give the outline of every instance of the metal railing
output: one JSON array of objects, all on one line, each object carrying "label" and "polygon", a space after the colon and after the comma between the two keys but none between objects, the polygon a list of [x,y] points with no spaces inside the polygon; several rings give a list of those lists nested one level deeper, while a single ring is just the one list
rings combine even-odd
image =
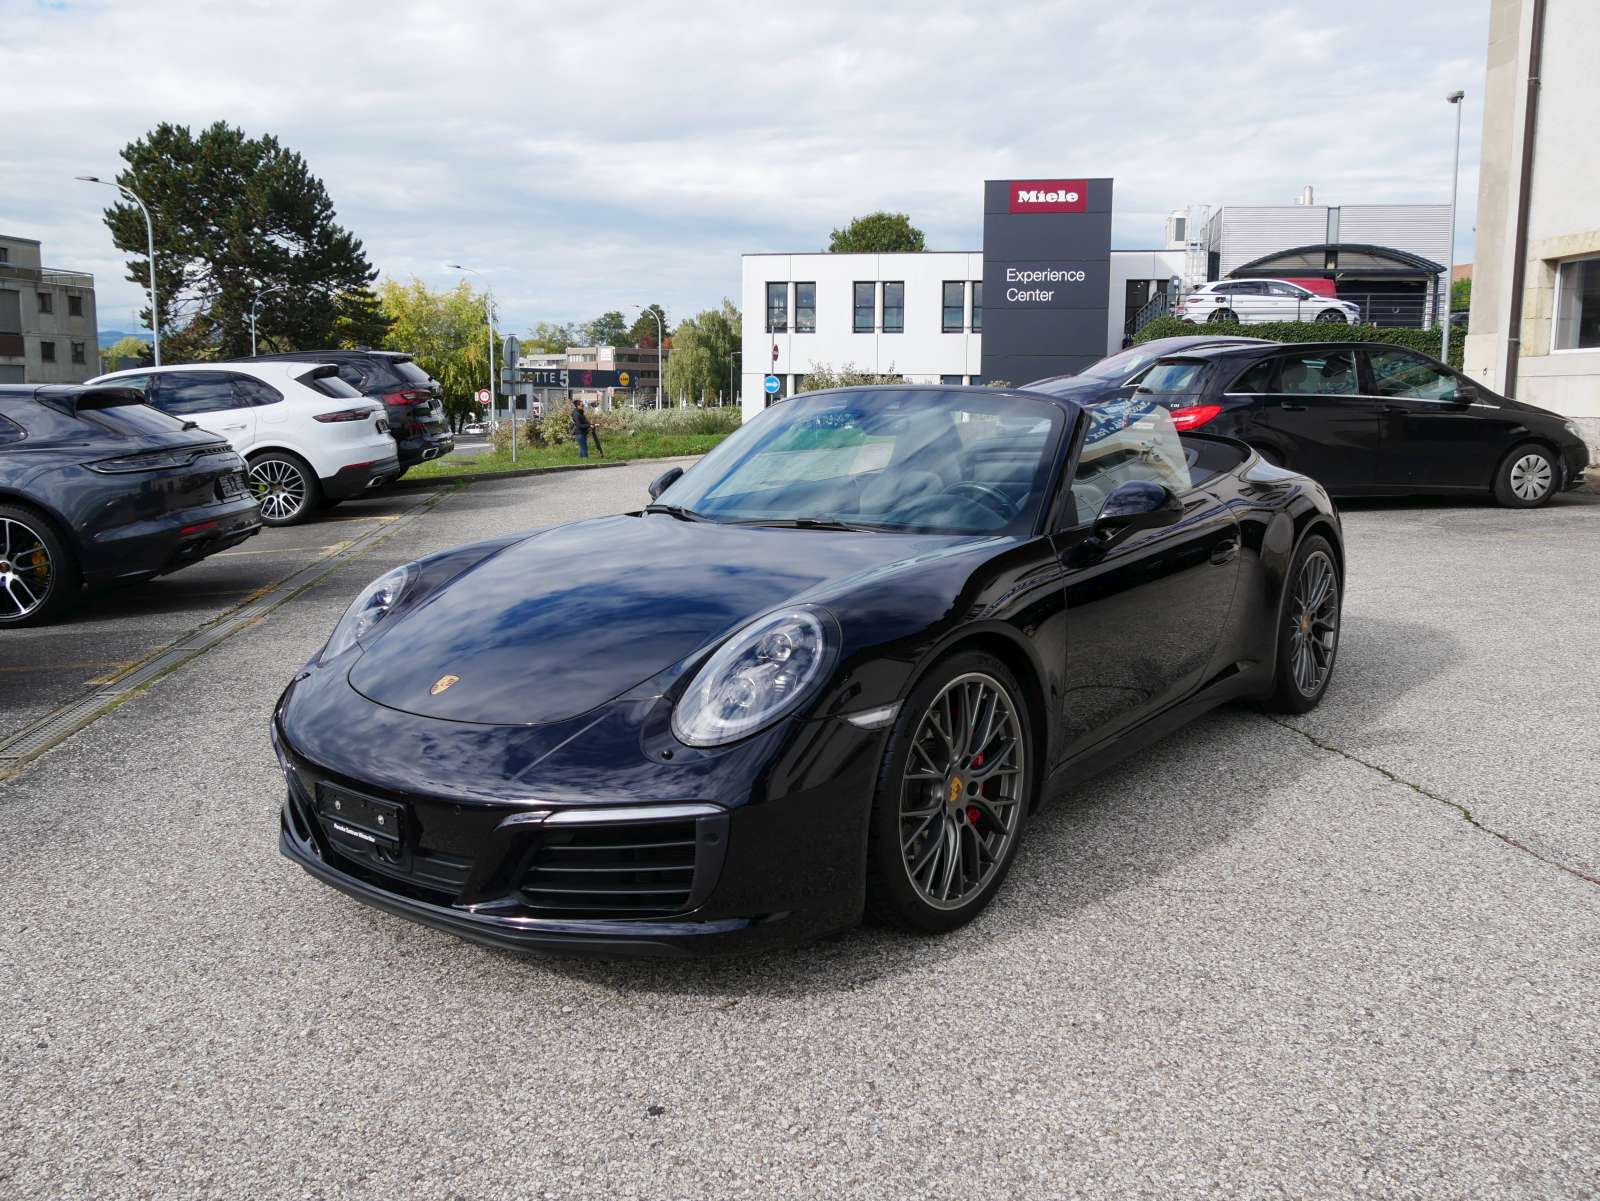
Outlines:
[{"label": "metal railing", "polygon": [[0,278],[12,279],[47,285],[91,289],[95,286],[93,274],[50,268],[38,269],[18,266],[11,264],[0,264]]},{"label": "metal railing", "polygon": [[1170,310],[1167,293],[1164,287],[1125,322],[1125,336],[1132,339],[1142,328],[1158,318],[1167,315]]}]

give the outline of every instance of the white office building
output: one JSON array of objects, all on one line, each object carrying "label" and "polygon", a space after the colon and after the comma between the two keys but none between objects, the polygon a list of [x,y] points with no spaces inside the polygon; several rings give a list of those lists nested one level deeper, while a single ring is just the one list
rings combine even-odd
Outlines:
[{"label": "white office building", "polygon": [[[769,372],[779,379],[778,399],[793,395],[818,366],[900,376],[911,382],[962,384],[987,382],[982,378],[983,254],[975,251],[907,253],[756,253],[742,256],[743,335],[741,369],[743,405],[747,418],[770,402],[762,383]],[[1111,251],[1110,305],[1104,346],[1107,352],[1121,347],[1126,321],[1183,269],[1183,249]]]}]

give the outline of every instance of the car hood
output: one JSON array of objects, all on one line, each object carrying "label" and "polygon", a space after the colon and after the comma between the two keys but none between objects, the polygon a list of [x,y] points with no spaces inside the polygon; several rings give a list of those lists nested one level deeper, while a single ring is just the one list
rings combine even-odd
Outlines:
[{"label": "car hood", "polygon": [[718,525],[653,515],[608,517],[558,527],[522,540],[479,562],[386,623],[348,673],[351,686],[378,704],[428,717],[502,725],[550,723],[582,714],[642,684],[771,608],[847,586],[852,577],[872,578],[974,539]]}]

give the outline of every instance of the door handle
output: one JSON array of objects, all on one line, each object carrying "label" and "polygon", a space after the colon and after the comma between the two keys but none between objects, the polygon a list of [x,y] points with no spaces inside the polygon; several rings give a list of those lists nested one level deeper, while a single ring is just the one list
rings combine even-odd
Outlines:
[{"label": "door handle", "polygon": [[1225,565],[1235,557],[1239,548],[1238,539],[1230,538],[1214,547],[1210,556],[1210,562],[1215,565]]},{"label": "door handle", "polygon": [[1307,407],[1306,405],[1287,402],[1280,402],[1280,408],[1287,411],[1306,411]]}]

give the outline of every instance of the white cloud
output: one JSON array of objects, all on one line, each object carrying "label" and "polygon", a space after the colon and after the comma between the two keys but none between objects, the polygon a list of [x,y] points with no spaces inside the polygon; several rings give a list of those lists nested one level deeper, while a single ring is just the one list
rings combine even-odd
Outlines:
[{"label": "white cloud", "polygon": [[1308,182],[1330,203],[1440,201],[1448,196],[1452,116],[1443,94],[1467,88],[1458,259],[1470,258],[1487,13],[1446,0],[1246,3],[1220,9],[1186,0],[939,5],[883,0],[874,5],[616,4],[592,11],[548,4],[238,2],[210,6],[166,0],[77,5],[2,0],[8,117],[0,137],[0,229],[43,239],[49,262],[97,273],[103,326],[127,326],[141,301],[98,216],[108,196],[71,176],[116,171],[118,149],[164,119],[198,126],[220,119],[281,137],[325,180],[343,220],[386,274],[450,283],[449,261],[485,266],[512,329],[660,299],[676,317],[736,294],[741,251],[823,247],[831,227],[880,206],[910,212],[939,249],[980,246],[982,179],[1061,174],[1115,176],[1118,245],[1154,244],[1167,209],[1192,203],[1286,203]]}]

